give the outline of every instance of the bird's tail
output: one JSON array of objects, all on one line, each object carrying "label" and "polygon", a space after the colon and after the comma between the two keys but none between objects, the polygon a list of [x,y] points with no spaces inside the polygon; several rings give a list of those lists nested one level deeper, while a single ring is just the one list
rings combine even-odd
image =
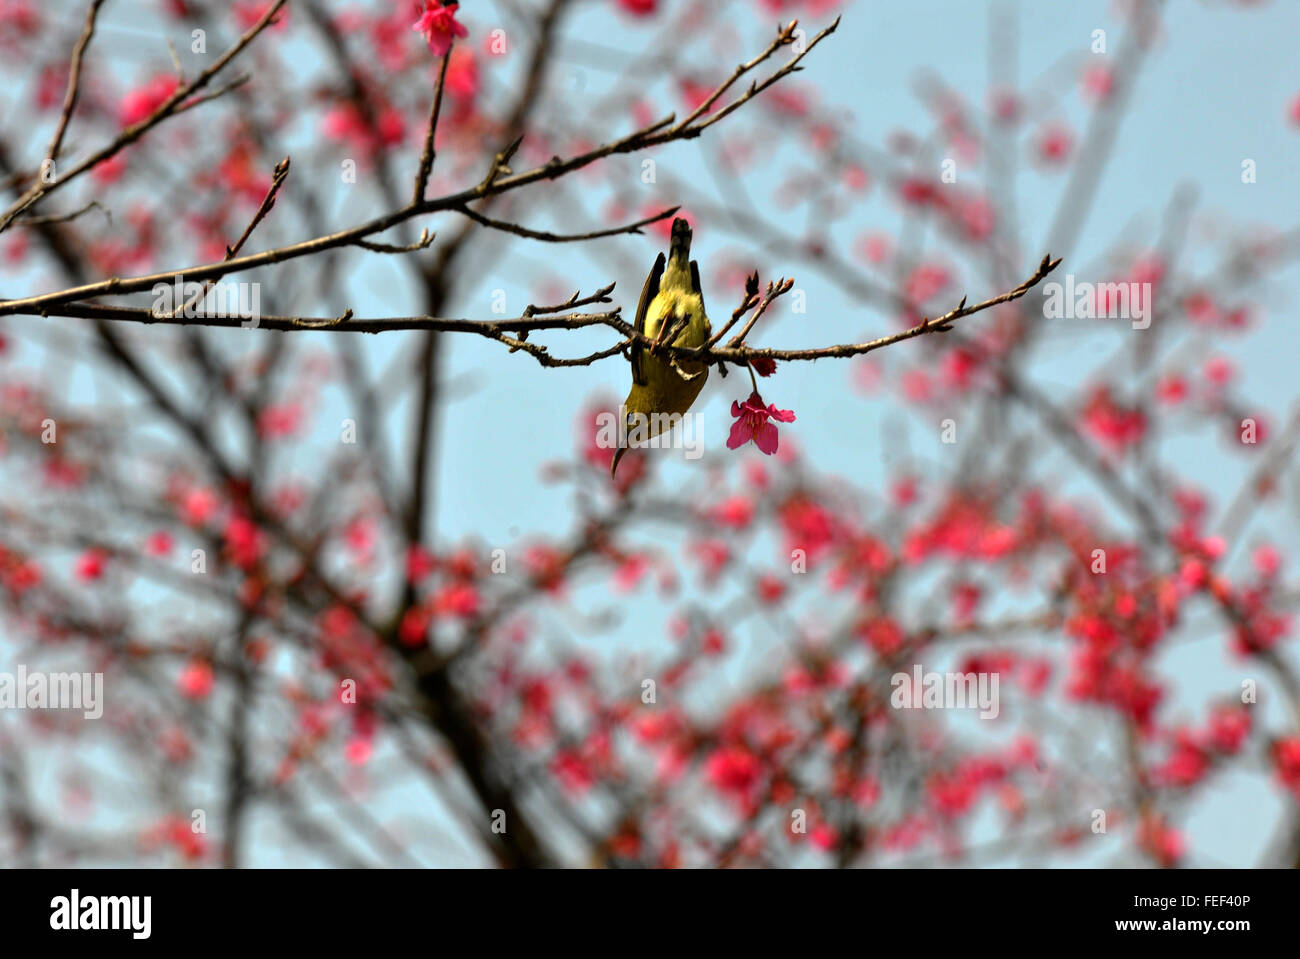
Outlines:
[{"label": "bird's tail", "polygon": [[681,269],[686,269],[690,258],[690,251],[693,232],[688,221],[683,218],[679,217],[674,219],[671,230],[669,261],[678,264]]}]

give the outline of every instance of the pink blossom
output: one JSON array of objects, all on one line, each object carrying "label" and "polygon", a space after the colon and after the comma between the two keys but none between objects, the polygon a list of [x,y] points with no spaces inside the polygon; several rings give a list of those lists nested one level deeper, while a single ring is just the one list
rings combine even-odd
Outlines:
[{"label": "pink blossom", "polygon": [[[699,108],[709,97],[714,91],[714,86],[689,77],[680,79],[678,84],[680,93],[686,108],[692,111]],[[720,101],[715,101],[707,112],[711,113],[720,106]]]},{"label": "pink blossom", "polygon": [[176,91],[178,79],[172,74],[159,74],[143,85],[128,92],[119,106],[119,119],[124,127],[129,127],[147,119]]},{"label": "pink blossom", "polygon": [[556,754],[551,763],[551,771],[560,782],[565,790],[574,794],[580,794],[588,791],[597,779],[589,763],[573,750],[567,750]]},{"label": "pink blossom", "polygon": [[726,640],[724,635],[717,629],[708,629],[702,637],[700,647],[702,652],[708,655],[720,655],[726,650]]},{"label": "pink blossom", "polygon": [[1233,377],[1235,372],[1233,365],[1227,358],[1220,356],[1214,356],[1205,361],[1204,374],[1207,380],[1215,387],[1222,387],[1227,385]]},{"label": "pink blossom", "polygon": [[787,423],[795,421],[795,414],[790,410],[779,410],[773,405],[764,405],[763,399],[756,391],[743,404],[733,401],[732,414],[735,419],[726,446],[733,450],[751,440],[764,454],[771,455],[778,450],[778,435],[776,426],[770,420]]},{"label": "pink blossom", "polygon": [[216,511],[219,505],[218,498],[214,492],[205,488],[193,488],[182,497],[180,508],[184,521],[189,525],[200,526],[206,523]]},{"label": "pink blossom", "polygon": [[477,60],[472,49],[462,46],[452,53],[449,62],[445,82],[447,91],[452,95],[464,100],[472,100],[478,91],[480,82]]},{"label": "pink blossom", "polygon": [[[272,3],[267,0],[243,0],[234,5],[232,11],[241,32],[246,32],[255,26],[266,14]],[[277,31],[284,31],[290,9],[286,7],[277,12],[276,17],[271,28]]]},{"label": "pink blossom", "polygon": [[1044,161],[1050,163],[1060,163],[1068,157],[1073,145],[1073,137],[1069,129],[1063,126],[1056,125],[1043,129],[1038,142],[1038,150],[1040,158]]},{"label": "pink blossom", "polygon": [[301,422],[303,410],[300,405],[292,403],[268,406],[262,410],[258,418],[258,430],[261,436],[268,438],[289,436],[296,432]]},{"label": "pink blossom", "polygon": [[214,674],[211,664],[203,660],[192,660],[182,671],[178,679],[178,688],[183,696],[193,699],[202,699],[209,695],[214,685]]},{"label": "pink blossom", "polygon": [[1019,97],[1012,91],[1004,89],[996,89],[990,95],[990,110],[997,120],[1004,123],[1014,123],[1019,119],[1021,112],[1021,102]]},{"label": "pink blossom", "polygon": [[434,609],[437,614],[468,618],[477,615],[479,608],[479,591],[470,583],[451,583],[441,588],[434,597]]},{"label": "pink blossom", "polygon": [[168,531],[156,531],[147,538],[145,548],[149,555],[156,557],[166,556],[171,552],[174,546],[174,539]]},{"label": "pink blossom", "polygon": [[403,616],[398,629],[398,636],[403,645],[410,647],[417,647],[425,645],[428,628],[431,620],[430,613],[422,607],[416,606],[408,609]]},{"label": "pink blossom", "polygon": [[1087,68],[1082,77],[1082,86],[1084,95],[1095,102],[1100,102],[1109,98],[1114,88],[1114,75],[1109,66],[1102,64],[1096,64]]},{"label": "pink blossom", "polygon": [[995,211],[993,205],[987,198],[980,196],[962,198],[956,204],[953,212],[958,222],[968,239],[979,241],[985,240],[992,234],[995,224]]},{"label": "pink blossom", "polygon": [[726,541],[715,539],[696,542],[690,547],[690,551],[699,561],[703,568],[703,577],[706,584],[711,584],[717,579],[730,560],[731,553]]},{"label": "pink blossom", "polygon": [[1156,392],[1157,398],[1162,402],[1170,405],[1174,405],[1183,402],[1188,396],[1188,384],[1184,378],[1175,374],[1170,374],[1163,377],[1157,382]]},{"label": "pink blossom", "polygon": [[626,12],[637,17],[648,17],[655,13],[657,5],[657,0],[618,0],[619,6]]},{"label": "pink blossom", "polygon": [[628,592],[634,590],[644,577],[649,568],[648,559],[642,554],[633,554],[622,561],[614,573],[614,587],[621,592]]},{"label": "pink blossom", "polygon": [[916,267],[906,278],[904,293],[909,302],[920,304],[929,300],[941,292],[949,285],[951,277],[947,269],[937,264],[925,263]]},{"label": "pink blossom", "polygon": [[101,549],[93,548],[83,553],[78,559],[75,568],[75,574],[78,579],[87,582],[92,582],[101,578],[105,568],[106,554]]},{"label": "pink blossom", "polygon": [[850,164],[843,170],[843,182],[847,188],[855,192],[861,192],[867,189],[871,183],[871,177],[866,169],[856,164]]},{"label": "pink blossom", "polygon": [[424,0],[424,8],[418,20],[413,24],[412,29],[423,34],[430,50],[437,56],[445,56],[450,48],[454,39],[468,36],[468,29],[455,19],[459,4],[454,2],[444,6],[437,0]]},{"label": "pink blossom", "polygon": [[34,3],[29,0],[0,0],[0,23],[11,29],[16,33],[24,36],[34,34],[40,27],[40,19],[36,11]]},{"label": "pink blossom", "polygon": [[357,558],[362,557],[370,553],[374,546],[376,537],[375,522],[369,517],[357,517],[347,524],[344,530],[344,540],[350,552]]},{"label": "pink blossom", "polygon": [[765,574],[757,580],[756,589],[758,597],[763,603],[774,603],[781,599],[785,592],[785,584],[778,578],[770,574]]},{"label": "pink blossom", "polygon": [[1251,731],[1252,722],[1249,710],[1233,705],[1217,707],[1211,712],[1208,733],[1210,741],[1217,749],[1229,753],[1238,752]]},{"label": "pink blossom", "polygon": [[721,525],[742,529],[748,526],[752,520],[754,513],[754,505],[751,498],[742,494],[737,494],[719,503],[712,512],[712,516],[715,522]]},{"label": "pink blossom", "polygon": [[437,567],[437,559],[432,553],[422,546],[417,544],[412,546],[408,552],[407,561],[407,575],[410,582],[419,583],[428,577]]},{"label": "pink blossom", "polygon": [[1291,737],[1277,740],[1273,745],[1272,752],[1278,778],[1284,786],[1300,798],[1300,737]]},{"label": "pink blossom", "polygon": [[350,764],[360,766],[366,764],[373,752],[373,741],[369,738],[357,736],[350,739],[345,746],[345,758]]},{"label": "pink blossom", "polygon": [[232,562],[243,569],[249,569],[256,563],[266,549],[266,537],[254,522],[242,516],[234,516],[229,519],[224,530],[227,550]]},{"label": "pink blossom", "polygon": [[1139,845],[1146,850],[1164,867],[1172,867],[1185,854],[1185,841],[1180,833],[1167,825],[1163,818],[1157,815],[1152,815],[1142,821],[1139,826],[1137,834]]},{"label": "pink blossom", "polygon": [[873,264],[879,264],[888,259],[892,248],[892,242],[888,236],[878,233],[871,233],[860,236],[855,245],[855,251],[869,262]]},{"label": "pink blossom", "polygon": [[758,760],[742,746],[724,746],[713,752],[705,763],[706,775],[715,788],[722,792],[737,794],[747,793],[757,782],[760,774],[760,765]]},{"label": "pink blossom", "polygon": [[1252,559],[1253,565],[1262,576],[1269,578],[1276,576],[1281,564],[1280,554],[1276,548],[1270,545],[1262,545],[1255,550]]},{"label": "pink blossom", "polygon": [[1,581],[6,588],[16,593],[22,593],[39,585],[44,577],[40,566],[31,560],[19,560],[17,564],[8,569],[0,568]]},{"label": "pink blossom", "polygon": [[838,840],[838,835],[834,829],[825,823],[821,823],[813,829],[809,835],[810,842],[823,851],[829,851],[833,850]]}]

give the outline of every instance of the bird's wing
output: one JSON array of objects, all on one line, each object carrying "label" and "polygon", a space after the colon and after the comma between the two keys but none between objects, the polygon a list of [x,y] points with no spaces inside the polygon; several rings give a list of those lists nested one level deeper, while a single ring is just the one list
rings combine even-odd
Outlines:
[{"label": "bird's wing", "polygon": [[[658,256],[643,286],[637,308],[634,325],[637,332],[646,335],[646,318],[649,306],[659,292],[661,279],[665,266],[665,255],[661,252]],[[633,343],[630,352],[633,382],[638,385],[646,384],[641,362],[643,347],[638,343]]]},{"label": "bird's wing", "polygon": [[[698,263],[693,259],[690,264],[691,277],[693,292],[699,296],[701,307],[704,308],[704,303]],[[707,321],[707,309],[705,308],[706,327],[711,334],[711,327]]]}]

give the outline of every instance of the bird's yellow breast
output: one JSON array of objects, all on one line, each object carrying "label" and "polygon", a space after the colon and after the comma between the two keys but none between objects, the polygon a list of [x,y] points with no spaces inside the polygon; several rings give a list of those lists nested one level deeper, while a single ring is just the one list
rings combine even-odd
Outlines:
[{"label": "bird's yellow breast", "polygon": [[702,346],[708,338],[708,323],[701,296],[690,289],[664,285],[647,308],[646,325],[646,335],[652,339],[656,338],[665,320],[689,314],[690,322],[674,340],[674,345],[692,348]]},{"label": "bird's yellow breast", "polygon": [[[699,394],[707,378],[707,365],[697,361],[683,360],[676,365],[687,374],[701,374],[688,381],[684,380],[665,355],[652,355],[647,348],[642,357],[645,385],[634,385],[625,404],[629,413],[685,413]],[[672,345],[694,348],[704,345],[711,333],[701,296],[690,288],[670,281],[665,273],[665,282],[647,308],[645,330],[647,337],[654,339],[664,324],[673,322],[673,318],[688,315],[690,319],[687,325],[672,341]]]}]

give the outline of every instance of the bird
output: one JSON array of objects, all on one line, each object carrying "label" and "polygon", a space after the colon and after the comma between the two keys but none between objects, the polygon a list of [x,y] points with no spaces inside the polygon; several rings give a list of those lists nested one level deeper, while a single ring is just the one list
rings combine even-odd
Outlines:
[{"label": "bird", "polygon": [[[708,364],[698,360],[679,360],[663,355],[658,348],[664,344],[690,348],[703,347],[712,334],[704,303],[698,263],[689,257],[693,232],[688,220],[678,217],[673,220],[668,257],[660,252],[643,285],[635,318],[635,329],[655,342],[649,348],[638,342],[631,343],[630,358],[633,382],[623,407],[629,437],[636,430],[637,439],[650,439],[673,425],[669,417],[687,412],[703,388],[708,375]],[[610,470],[612,478],[629,446],[620,444],[613,454]],[[637,417],[646,417],[639,425]]]}]

